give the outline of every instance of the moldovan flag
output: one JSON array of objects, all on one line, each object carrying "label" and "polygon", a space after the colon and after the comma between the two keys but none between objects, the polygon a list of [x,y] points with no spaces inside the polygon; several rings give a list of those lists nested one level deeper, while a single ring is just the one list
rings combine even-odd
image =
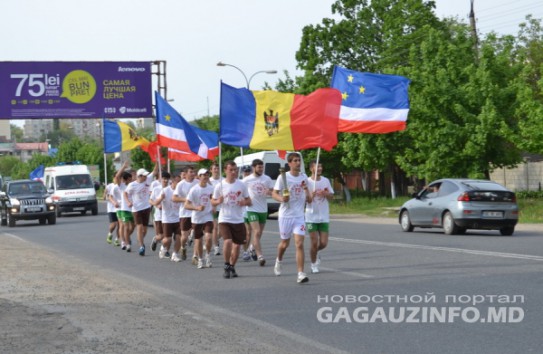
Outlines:
[{"label": "moldovan flag", "polygon": [[336,66],[333,74],[331,87],[340,90],[342,97],[341,111],[339,115],[338,132],[366,133],[388,133],[405,129],[409,109],[408,90],[410,80],[401,76],[358,72]]},{"label": "moldovan flag", "polygon": [[125,123],[108,120],[103,119],[104,135],[104,153],[111,153],[131,150],[141,145],[149,145],[149,140],[137,135],[135,131],[130,126]]},{"label": "moldovan flag", "polygon": [[155,91],[156,113],[157,111],[156,132],[157,140],[160,146],[173,148],[179,150],[196,153],[199,151],[201,142],[198,136],[191,125],[172,107],[161,97],[159,93]]},{"label": "moldovan flag", "polygon": [[271,91],[251,91],[245,88],[237,88],[221,83],[220,124],[219,141],[229,145],[264,150],[298,150],[319,147],[330,151],[337,143],[337,129],[338,119],[341,102],[341,95],[338,90],[327,88],[319,89],[307,96]]}]

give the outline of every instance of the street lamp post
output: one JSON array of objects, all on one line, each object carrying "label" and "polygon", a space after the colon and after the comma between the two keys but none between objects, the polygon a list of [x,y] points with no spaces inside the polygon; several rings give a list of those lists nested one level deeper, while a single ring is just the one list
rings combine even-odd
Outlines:
[{"label": "street lamp post", "polygon": [[258,74],[261,73],[271,74],[275,74],[278,72],[275,70],[261,70],[254,73],[253,73],[248,79],[246,74],[238,67],[234,65],[221,62],[217,62],[217,66],[229,66],[234,68],[238,70],[243,76],[246,82],[246,88],[249,89],[250,87],[250,83],[253,77]]}]

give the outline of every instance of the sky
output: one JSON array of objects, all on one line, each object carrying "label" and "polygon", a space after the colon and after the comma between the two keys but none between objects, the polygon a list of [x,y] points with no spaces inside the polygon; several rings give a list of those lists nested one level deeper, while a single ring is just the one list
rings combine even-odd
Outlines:
[{"label": "sky", "polygon": [[[299,47],[303,26],[321,23],[323,18],[332,17],[331,6],[335,0],[206,0],[202,1],[172,0],[101,0],[85,1],[63,0],[2,0],[0,4],[0,61],[144,61],[165,60],[167,64],[167,95],[171,105],[189,121],[219,113],[220,80],[237,87],[245,87],[245,80],[241,72],[232,67],[220,67],[216,65],[219,61],[237,66],[248,77],[260,70],[277,70],[277,74],[258,73],[251,81],[251,89],[260,89],[266,81],[273,87],[278,79],[284,79],[285,69],[292,76],[303,74],[296,67],[295,54]],[[528,13],[543,19],[543,7],[540,0],[474,0],[478,29],[484,33],[495,31],[501,34],[516,34],[520,23]],[[441,18],[455,16],[467,23],[471,0],[436,0],[436,14]],[[21,120],[12,122],[22,126]]]}]

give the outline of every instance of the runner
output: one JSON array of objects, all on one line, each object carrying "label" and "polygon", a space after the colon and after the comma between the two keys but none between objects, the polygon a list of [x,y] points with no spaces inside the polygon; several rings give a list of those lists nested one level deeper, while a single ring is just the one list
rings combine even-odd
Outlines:
[{"label": "runner", "polygon": [[305,215],[307,231],[309,232],[311,240],[311,248],[310,252],[311,264],[311,269],[312,273],[320,273],[319,267],[321,262],[320,251],[327,247],[329,232],[329,200],[333,199],[334,191],[329,180],[322,175],[323,168],[321,163],[317,164],[315,160],[309,163],[309,168],[311,172],[311,176],[309,179],[309,188],[313,193],[313,198],[312,202],[307,204]]},{"label": "runner", "polygon": [[[214,187],[212,205],[221,205],[221,211],[219,214],[219,224],[220,232],[223,238],[223,251],[225,263],[224,270],[224,278],[234,278],[238,276],[235,269],[235,265],[239,256],[239,246],[246,242],[246,232],[243,217],[243,207],[251,205],[251,202],[246,185],[238,179],[238,172],[236,164],[232,161],[227,161],[224,168],[225,177],[219,184]],[[236,244],[233,247],[232,243]]]},{"label": "runner", "polygon": [[255,261],[259,261],[260,266],[264,266],[266,262],[262,252],[260,240],[264,230],[268,214],[267,203],[267,196],[270,196],[273,190],[273,182],[270,177],[264,174],[264,162],[259,159],[252,160],[253,173],[242,180],[247,185],[252,204],[247,209],[247,216],[252,234],[251,238],[252,242],[249,248],[251,258]]},{"label": "runner", "polygon": [[297,283],[305,283],[309,281],[308,277],[304,272],[304,248],[305,228],[304,211],[305,203],[310,203],[312,200],[312,195],[307,186],[308,184],[307,177],[301,173],[301,156],[297,153],[291,153],[286,157],[291,171],[285,172],[286,186],[281,175],[277,180],[272,195],[274,199],[281,203],[279,210],[278,222],[281,239],[277,248],[277,256],[274,269],[275,276],[279,276],[282,272],[282,262],[284,254],[290,243],[291,236],[294,235],[294,239],[296,248],[297,278]]},{"label": "runner", "polygon": [[[194,168],[190,166],[186,167],[184,172],[185,178],[177,184],[172,199],[175,202],[180,203],[179,216],[179,220],[181,228],[181,237],[176,237],[174,244],[174,252],[172,255],[172,261],[178,262],[187,258],[187,253],[186,249],[188,237],[192,226],[191,216],[192,212],[184,208],[185,199],[191,187],[198,183],[198,182],[195,178]],[[178,255],[181,250],[181,256]]]},{"label": "runner", "polygon": [[[213,192],[213,187],[209,182],[210,173],[207,169],[203,168],[198,171],[198,175],[199,183],[193,186],[188,193],[184,207],[188,210],[192,210],[191,221],[192,219],[192,227],[194,234],[194,248],[197,259],[197,265],[198,269],[203,269],[205,259],[205,267],[211,267],[212,263],[210,255],[211,245],[211,237],[213,226],[213,220],[211,200]],[[204,237],[206,253],[204,258],[203,252],[202,237]]]}]

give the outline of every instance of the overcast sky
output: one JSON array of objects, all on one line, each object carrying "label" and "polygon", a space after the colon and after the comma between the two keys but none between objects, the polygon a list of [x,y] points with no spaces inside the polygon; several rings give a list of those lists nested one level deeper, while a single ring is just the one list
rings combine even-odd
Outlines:
[{"label": "overcast sky", "polygon": [[[220,61],[232,64],[243,70],[248,77],[257,71],[276,69],[277,75],[257,74],[251,82],[251,89],[260,89],[266,80],[273,86],[278,78],[283,78],[283,71],[288,70],[291,75],[301,74],[296,68],[295,53],[299,46],[302,28],[306,25],[320,23],[323,18],[331,16],[330,7],[334,0],[152,0],[99,0],[85,1],[63,0],[2,0],[0,4],[0,61],[144,61],[167,60],[167,93],[172,105],[188,120],[219,112],[220,80],[237,87],[246,86],[242,74],[233,68],[215,66]],[[475,0],[475,10],[481,32],[517,33],[519,22],[523,21],[526,14],[532,14],[538,18],[543,18],[543,6],[540,0]],[[438,17],[457,16],[467,22],[470,0],[436,0]]]}]

